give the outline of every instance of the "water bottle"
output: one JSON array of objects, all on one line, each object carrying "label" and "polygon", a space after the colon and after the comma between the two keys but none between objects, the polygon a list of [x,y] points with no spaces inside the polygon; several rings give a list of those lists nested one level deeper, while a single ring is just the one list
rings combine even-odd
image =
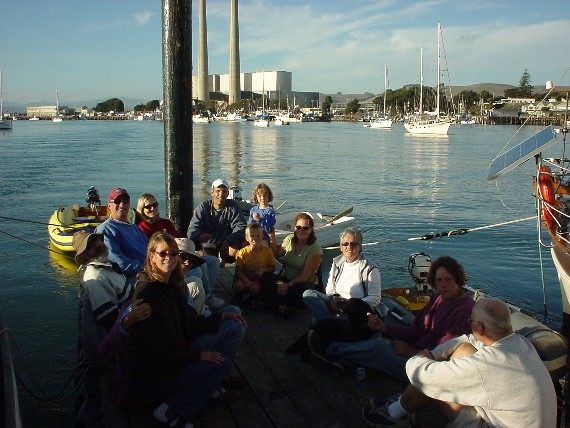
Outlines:
[{"label": "water bottle", "polygon": [[356,370],[355,374],[355,378],[357,387],[362,388],[364,387],[366,375],[366,371],[364,367],[358,367]]}]

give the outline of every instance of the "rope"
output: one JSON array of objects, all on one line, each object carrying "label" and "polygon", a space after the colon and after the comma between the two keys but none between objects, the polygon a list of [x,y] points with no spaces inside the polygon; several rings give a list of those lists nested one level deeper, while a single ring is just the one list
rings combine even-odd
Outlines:
[{"label": "rope", "polygon": [[67,257],[71,260],[75,261],[73,257],[72,257],[67,254],[52,249],[35,243],[7,232],[0,230],[0,234],[3,234],[32,245],[44,250],[47,250],[56,254]]},{"label": "rope", "polygon": [[66,227],[61,224],[55,224],[43,222],[36,221],[16,218],[4,216],[0,216],[0,219],[10,220],[28,223],[44,225],[49,226],[57,226]]},{"label": "rope", "polygon": [[75,385],[71,391],[65,395],[62,395],[68,387],[78,371],[84,367],[79,363],[74,369],[69,378],[65,383],[61,390],[54,395],[51,396],[45,392],[35,377],[25,358],[21,349],[16,341],[15,337],[9,328],[5,328],[0,331],[0,335],[5,334],[10,337],[22,362],[27,373],[29,374],[32,381],[35,386],[43,396],[42,397],[32,391],[24,382],[19,375],[15,372],[15,376],[19,383],[24,389],[29,394],[38,401],[56,403],[61,403],[77,392],[82,383],[83,382],[87,372],[88,366],[86,368],[78,379]]},{"label": "rope", "polygon": [[[478,231],[487,229],[516,223],[536,219],[536,215],[531,217],[523,218],[489,225],[468,229],[464,228],[430,234],[426,234],[421,236],[401,239],[395,240],[379,241],[368,243],[363,243],[362,246],[382,245],[407,241],[424,240],[429,240],[437,238],[449,237],[455,235],[464,235],[470,232]],[[329,246],[322,249],[329,250],[338,248],[338,246]]]}]

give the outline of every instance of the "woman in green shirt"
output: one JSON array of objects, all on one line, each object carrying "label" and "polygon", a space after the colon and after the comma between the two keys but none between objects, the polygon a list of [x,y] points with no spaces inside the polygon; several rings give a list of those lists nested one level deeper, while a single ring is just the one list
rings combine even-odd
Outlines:
[{"label": "woman in green shirt", "polygon": [[294,233],[286,237],[279,246],[276,241],[274,231],[270,237],[271,248],[277,258],[282,257],[284,262],[284,269],[279,279],[284,282],[276,286],[276,291],[273,296],[276,300],[279,313],[287,318],[290,307],[303,307],[302,295],[304,291],[315,288],[317,279],[316,274],[322,260],[323,251],[316,241],[313,218],[307,213],[302,212],[295,217],[295,228]]}]

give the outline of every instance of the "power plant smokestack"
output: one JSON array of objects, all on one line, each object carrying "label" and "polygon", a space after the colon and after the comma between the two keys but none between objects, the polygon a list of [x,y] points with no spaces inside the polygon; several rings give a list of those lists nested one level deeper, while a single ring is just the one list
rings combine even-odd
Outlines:
[{"label": "power plant smokestack", "polygon": [[238,0],[230,0],[231,4],[230,9],[230,61],[229,80],[230,78],[229,87],[229,104],[233,104],[239,102],[241,99],[240,72],[239,45],[238,7]]},{"label": "power plant smokestack", "polygon": [[210,96],[208,76],[208,61],[207,38],[206,4],[206,0],[199,0],[198,22],[199,26],[198,32],[199,36],[198,57],[198,99],[206,102],[210,100]]}]

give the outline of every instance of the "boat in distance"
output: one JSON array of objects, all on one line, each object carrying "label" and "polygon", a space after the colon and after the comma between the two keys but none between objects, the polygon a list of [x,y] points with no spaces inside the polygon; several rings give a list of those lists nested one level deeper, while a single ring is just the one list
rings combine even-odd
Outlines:
[{"label": "boat in distance", "polygon": [[[354,209],[351,207],[335,215],[326,215],[316,212],[302,211],[308,214],[313,218],[314,226],[314,231],[317,238],[317,242],[324,250],[328,247],[338,247],[340,233],[348,227],[353,225],[355,218],[349,215]],[[294,232],[295,224],[295,218],[298,212],[281,213],[280,209],[285,203],[284,201],[280,206],[275,209],[276,215],[275,234],[278,242],[282,242],[284,238]],[[228,199],[232,199],[236,201],[246,219],[248,218],[250,210],[255,204],[248,200],[241,199],[241,189],[238,187],[231,187]]]}]

